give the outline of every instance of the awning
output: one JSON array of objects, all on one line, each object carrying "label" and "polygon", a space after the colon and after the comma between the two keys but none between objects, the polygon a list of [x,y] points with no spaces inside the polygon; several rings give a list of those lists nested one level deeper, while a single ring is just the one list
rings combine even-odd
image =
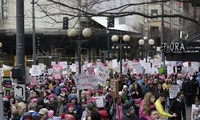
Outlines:
[{"label": "awning", "polygon": [[[125,24],[119,24],[119,19],[117,18],[115,18],[115,23],[114,27],[109,27],[109,29],[118,30],[130,32],[134,32],[137,33],[139,32]],[[107,17],[92,17],[92,19],[106,28],[107,26],[108,21],[107,23]]]}]

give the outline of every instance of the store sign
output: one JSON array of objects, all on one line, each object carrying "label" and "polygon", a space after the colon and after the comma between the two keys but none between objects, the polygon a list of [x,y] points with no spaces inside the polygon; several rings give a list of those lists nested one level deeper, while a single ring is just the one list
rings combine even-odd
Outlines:
[{"label": "store sign", "polygon": [[170,51],[174,52],[177,51],[185,51],[185,47],[183,43],[175,42],[176,43],[171,43],[170,46]]},{"label": "store sign", "polygon": [[163,47],[165,47],[165,51],[168,52],[180,52],[185,51],[185,46],[183,42],[174,42],[176,43],[172,43],[169,45]]}]

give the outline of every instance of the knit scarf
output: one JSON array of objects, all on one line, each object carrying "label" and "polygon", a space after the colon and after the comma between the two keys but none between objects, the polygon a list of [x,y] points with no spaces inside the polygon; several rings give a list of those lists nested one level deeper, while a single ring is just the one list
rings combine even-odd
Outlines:
[{"label": "knit scarf", "polygon": [[116,112],[115,117],[116,115],[116,120],[122,120],[123,115],[122,108],[123,110],[122,105],[122,104],[121,102],[119,106],[117,102],[115,105]]}]

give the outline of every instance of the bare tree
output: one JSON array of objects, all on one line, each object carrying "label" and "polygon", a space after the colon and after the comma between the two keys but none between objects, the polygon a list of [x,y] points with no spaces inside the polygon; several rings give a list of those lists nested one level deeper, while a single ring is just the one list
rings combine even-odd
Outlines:
[{"label": "bare tree", "polygon": [[[48,4],[38,4],[41,10],[42,11],[46,13],[47,14],[42,17],[44,17],[48,16],[49,17],[57,15],[66,15],[71,16],[72,19],[76,17],[84,17],[103,16],[107,17],[111,16],[120,17],[133,15],[137,15],[142,16],[148,18],[170,17],[173,18],[173,17],[177,17],[185,19],[193,22],[199,25],[200,25],[200,21],[191,17],[185,15],[177,14],[167,14],[161,15],[159,14],[154,16],[147,14],[142,13],[144,12],[134,11],[130,11],[130,8],[136,6],[136,5],[153,4],[161,2],[167,2],[171,0],[159,0],[150,2],[146,2],[134,3],[129,1],[128,4],[124,4],[117,6],[112,6],[110,3],[113,1],[111,0],[79,0],[75,1],[73,0],[72,2],[69,0],[47,0],[46,2],[50,3]],[[194,0],[174,0],[177,1],[185,3],[200,4]],[[81,6],[77,3],[80,2],[81,2]],[[45,11],[45,8],[49,8],[51,9],[46,9]],[[77,14],[80,13],[81,11],[81,14]],[[126,2],[125,2],[123,3],[128,3]]]}]

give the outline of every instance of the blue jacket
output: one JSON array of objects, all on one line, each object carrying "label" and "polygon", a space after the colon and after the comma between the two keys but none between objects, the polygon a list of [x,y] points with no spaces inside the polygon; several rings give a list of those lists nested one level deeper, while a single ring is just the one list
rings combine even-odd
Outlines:
[{"label": "blue jacket", "polygon": [[[81,119],[82,113],[82,109],[80,105],[78,104],[76,95],[69,95],[68,98],[68,103],[70,103],[72,99],[76,99],[76,104],[74,106],[76,113],[77,118],[80,119]],[[67,108],[66,110],[66,106],[64,106],[63,111],[64,112],[66,112]]]},{"label": "blue jacket", "polygon": [[196,80],[198,81],[199,85],[200,88],[200,72],[198,72],[197,75]]},{"label": "blue jacket", "polygon": [[57,86],[56,87],[54,91],[54,92],[58,97],[60,95],[61,91],[61,89],[59,85]]}]

